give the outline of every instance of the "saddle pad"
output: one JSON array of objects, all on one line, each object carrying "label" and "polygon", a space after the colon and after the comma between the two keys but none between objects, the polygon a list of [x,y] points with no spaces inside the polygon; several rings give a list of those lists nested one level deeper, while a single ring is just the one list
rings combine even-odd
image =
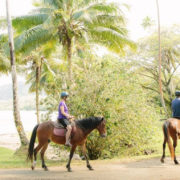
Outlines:
[{"label": "saddle pad", "polygon": [[62,128],[57,128],[55,127],[53,131],[54,135],[59,136],[60,136],[64,137],[66,133],[66,130]]},{"label": "saddle pad", "polygon": [[60,123],[57,121],[54,122],[53,120],[53,124],[55,128],[60,128],[60,129],[65,127]]}]

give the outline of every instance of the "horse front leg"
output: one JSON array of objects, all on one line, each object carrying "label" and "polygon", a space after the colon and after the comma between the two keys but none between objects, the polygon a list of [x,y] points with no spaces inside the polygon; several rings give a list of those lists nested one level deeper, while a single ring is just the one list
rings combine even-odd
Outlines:
[{"label": "horse front leg", "polygon": [[87,159],[86,149],[85,142],[82,146],[83,155],[84,155],[86,161],[87,167],[89,170],[94,170],[90,164],[88,158]]},{"label": "horse front leg", "polygon": [[68,172],[72,172],[72,170],[70,166],[71,160],[73,156],[74,152],[76,148],[76,145],[73,145],[71,149],[68,163],[66,166],[66,167],[68,171]]}]

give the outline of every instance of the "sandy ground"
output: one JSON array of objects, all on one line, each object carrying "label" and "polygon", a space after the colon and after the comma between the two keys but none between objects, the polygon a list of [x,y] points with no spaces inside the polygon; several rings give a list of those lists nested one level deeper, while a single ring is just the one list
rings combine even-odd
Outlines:
[{"label": "sandy ground", "polygon": [[[40,168],[38,168],[34,171],[27,169],[0,169],[0,180],[19,180],[23,179],[40,180],[90,180],[147,180],[180,180],[180,166],[174,165],[170,158],[167,158],[165,164],[161,164],[159,158],[155,158],[148,160],[134,161],[130,160],[126,161],[118,160],[108,162],[106,161],[91,161],[92,166],[96,170],[90,171],[86,168],[84,160],[79,166],[75,163],[71,165],[73,172],[69,173],[64,166],[54,167],[50,167],[48,172],[46,172]],[[1,133],[0,138],[0,146],[8,148],[15,150],[19,145],[19,140],[17,135],[13,134],[8,135],[6,134],[2,135]],[[51,148],[48,149],[51,151]]]},{"label": "sandy ground", "polygon": [[34,171],[27,169],[0,169],[0,179],[3,180],[25,180],[23,179],[30,180],[69,180],[125,180],[180,180],[180,168],[178,165],[174,165],[172,161],[168,157],[165,164],[161,164],[158,157],[153,159],[129,162],[125,162],[115,161],[105,162],[101,161],[101,162],[92,161],[91,163],[95,171],[89,171],[85,166],[85,162],[81,165],[77,165],[72,163],[73,172],[70,173],[66,171],[65,167],[50,167],[48,172],[38,168]]}]

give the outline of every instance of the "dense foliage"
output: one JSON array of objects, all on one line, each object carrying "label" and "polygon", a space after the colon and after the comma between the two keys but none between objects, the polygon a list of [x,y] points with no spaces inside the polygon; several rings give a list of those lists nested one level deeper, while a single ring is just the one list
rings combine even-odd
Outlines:
[{"label": "dense foliage", "polygon": [[[85,117],[103,115],[107,121],[107,139],[101,139],[98,133],[94,132],[88,137],[87,144],[87,148],[90,159],[95,159],[99,157],[105,158],[125,154],[142,154],[151,153],[157,150],[156,147],[152,147],[152,141],[156,143],[157,133],[157,123],[160,118],[151,98],[150,98],[147,93],[138,82],[143,81],[137,73],[138,70],[133,70],[131,63],[122,62],[110,56],[97,60],[93,59],[87,63],[90,65],[85,69],[79,64],[80,68],[81,69],[75,70],[75,85],[70,93],[71,95],[69,99],[70,112],[77,118],[81,118]],[[58,95],[47,97],[45,101],[49,107],[50,112],[57,109],[59,101],[57,97]]]}]

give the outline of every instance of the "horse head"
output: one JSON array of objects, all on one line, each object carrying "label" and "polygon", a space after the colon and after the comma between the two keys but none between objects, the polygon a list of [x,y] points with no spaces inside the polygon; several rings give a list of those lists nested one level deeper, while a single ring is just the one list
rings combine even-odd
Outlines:
[{"label": "horse head", "polygon": [[101,137],[106,137],[107,136],[106,131],[106,122],[104,118],[105,117],[101,117],[100,119],[100,123],[97,127],[96,129],[98,130]]}]

